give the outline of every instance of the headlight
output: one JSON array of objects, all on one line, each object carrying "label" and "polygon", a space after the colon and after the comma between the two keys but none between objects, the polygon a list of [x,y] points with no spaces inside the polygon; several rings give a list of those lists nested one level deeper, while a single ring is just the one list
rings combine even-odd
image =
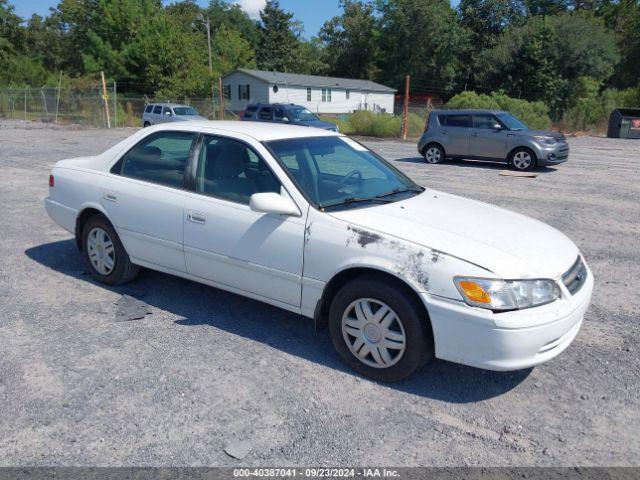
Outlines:
[{"label": "headlight", "polygon": [[533,138],[545,144],[549,145],[553,145],[556,143],[556,139],[552,137],[544,136],[534,136]]},{"label": "headlight", "polygon": [[560,297],[560,290],[556,282],[550,279],[520,280],[508,280],[466,277],[454,277],[454,283],[467,304],[474,306],[499,311],[529,308],[552,302]]}]

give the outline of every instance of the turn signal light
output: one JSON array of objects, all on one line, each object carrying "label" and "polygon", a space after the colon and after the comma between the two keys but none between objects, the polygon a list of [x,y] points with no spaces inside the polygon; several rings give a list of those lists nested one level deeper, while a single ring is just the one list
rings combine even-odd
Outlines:
[{"label": "turn signal light", "polygon": [[472,281],[460,281],[459,285],[463,290],[467,297],[474,302],[481,303],[491,303],[491,298],[489,294],[477,283]]},{"label": "turn signal light", "polygon": [[54,187],[54,177],[55,176],[51,175],[49,177],[49,187]]}]

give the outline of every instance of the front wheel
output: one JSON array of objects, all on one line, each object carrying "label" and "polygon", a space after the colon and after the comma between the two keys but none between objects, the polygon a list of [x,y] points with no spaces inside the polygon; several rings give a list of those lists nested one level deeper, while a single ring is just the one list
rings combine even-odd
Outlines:
[{"label": "front wheel", "polygon": [[329,328],[333,344],[343,361],[357,372],[378,381],[397,381],[407,378],[422,366],[433,354],[433,343],[430,329],[424,312],[408,292],[381,280],[361,278],[348,283],[338,292],[331,305],[329,316]]},{"label": "front wheel", "polygon": [[532,151],[526,148],[518,148],[512,152],[510,162],[514,169],[521,171],[529,171],[535,168],[536,164],[536,160],[535,155]]},{"label": "front wheel", "polygon": [[439,145],[435,144],[429,144],[423,151],[423,156],[426,162],[431,164],[435,164],[440,163],[445,160],[445,153],[443,149]]},{"label": "front wheel", "polygon": [[82,238],[82,244],[85,262],[91,273],[96,280],[109,285],[118,285],[132,280],[139,273],[139,267],[131,262],[117,234],[105,216],[101,215],[95,215],[88,219],[83,229]]}]

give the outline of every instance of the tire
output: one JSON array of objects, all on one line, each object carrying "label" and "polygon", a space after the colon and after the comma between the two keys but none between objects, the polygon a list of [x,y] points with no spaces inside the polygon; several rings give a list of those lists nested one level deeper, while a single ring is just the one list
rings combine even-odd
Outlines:
[{"label": "tire", "polygon": [[445,153],[443,148],[437,144],[433,143],[426,146],[423,151],[423,156],[426,162],[431,164],[435,164],[442,163],[445,159]]},{"label": "tire", "polygon": [[150,122],[146,121],[145,121],[143,125],[143,129],[144,128],[151,126]]},{"label": "tire", "polygon": [[529,171],[535,168],[537,163],[537,159],[534,153],[530,149],[526,148],[517,148],[511,153],[510,157],[509,162],[514,169],[520,171]]},{"label": "tire", "polygon": [[[433,356],[433,340],[428,320],[424,318],[424,311],[413,297],[403,289],[380,279],[370,279],[362,277],[346,284],[337,294],[332,302],[329,314],[329,330],[333,345],[343,361],[357,372],[376,381],[387,382],[400,381],[412,375]],[[363,302],[368,302],[370,309],[362,308]],[[404,337],[404,343],[400,343],[400,337]],[[382,315],[382,322],[376,315]],[[359,319],[363,314],[366,320]],[[391,343],[393,348],[386,348]],[[358,328],[353,327],[358,322]]]},{"label": "tire", "polygon": [[82,237],[82,247],[85,263],[94,278],[102,283],[113,286],[122,284],[133,280],[139,272],[140,267],[132,263],[117,234],[106,217],[102,215],[94,215],[88,219],[83,228]]}]

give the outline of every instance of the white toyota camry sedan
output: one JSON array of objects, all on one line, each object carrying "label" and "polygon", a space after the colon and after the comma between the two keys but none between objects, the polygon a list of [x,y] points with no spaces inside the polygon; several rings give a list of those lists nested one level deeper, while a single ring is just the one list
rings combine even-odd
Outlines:
[{"label": "white toyota camry sedan", "polygon": [[46,210],[54,221],[73,234],[91,272],[98,281],[114,286],[134,279],[140,267],[162,271],[259,300],[313,318],[318,326],[328,325],[333,344],[341,358],[355,370],[378,381],[394,381],[407,377],[433,357],[491,370],[525,369],[553,358],[569,346],[579,330],[592,293],[594,278],[575,244],[562,233],[538,221],[490,205],[419,186],[365,146],[337,132],[270,123],[201,121],[162,125],[141,130],[100,155],[59,161],[52,170]]}]

